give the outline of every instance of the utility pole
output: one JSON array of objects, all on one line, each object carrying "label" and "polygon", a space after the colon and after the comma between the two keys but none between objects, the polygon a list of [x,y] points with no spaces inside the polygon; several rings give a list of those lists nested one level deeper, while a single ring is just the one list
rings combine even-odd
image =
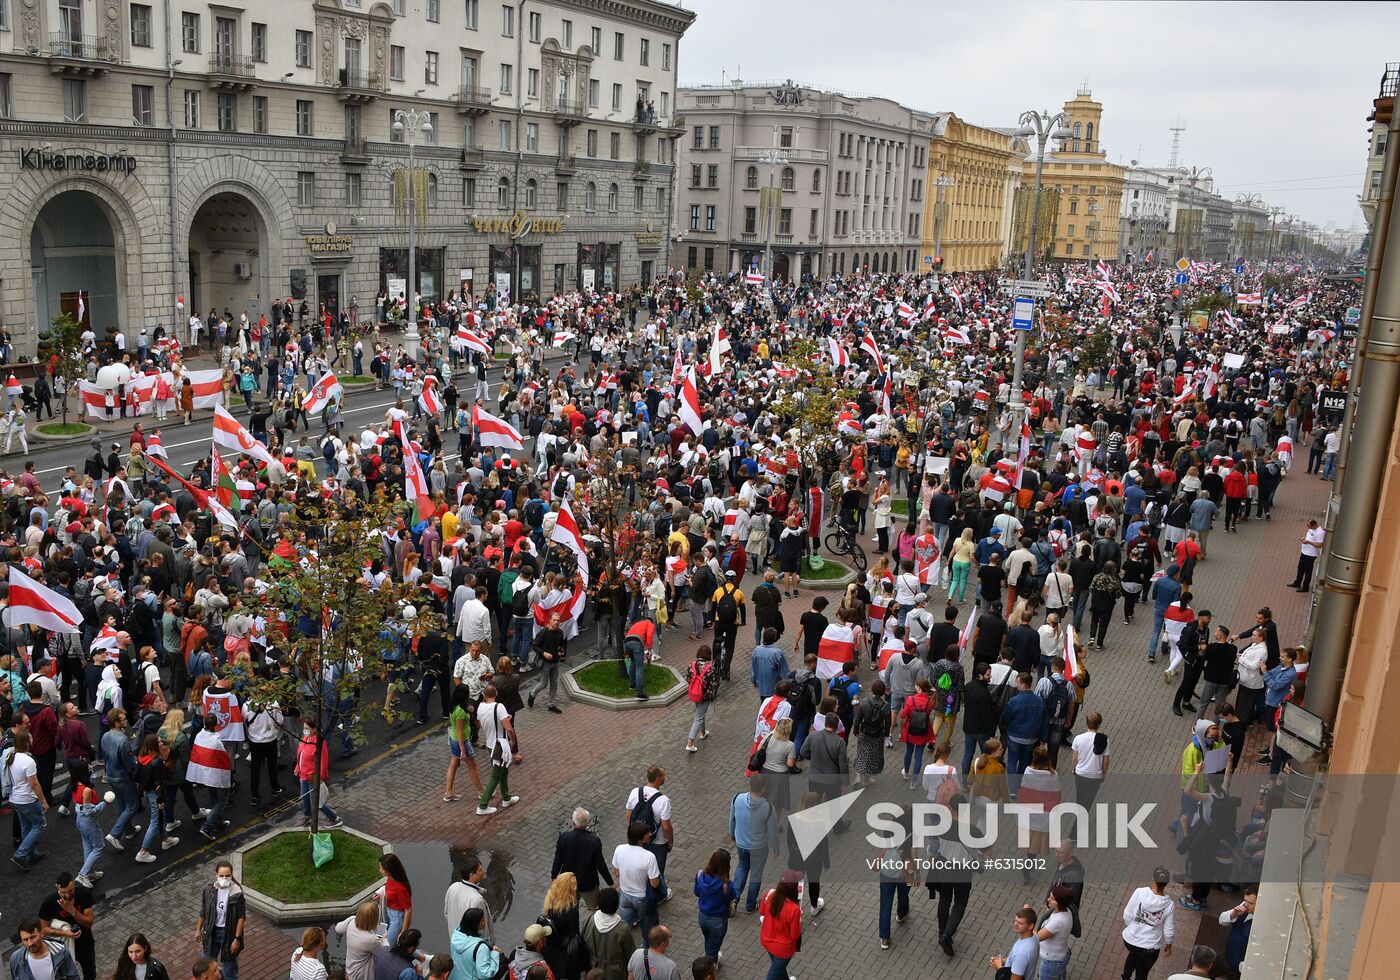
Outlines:
[{"label": "utility pole", "polygon": [[[772,259],[772,250],[774,230],[782,194],[775,188],[775,179],[778,167],[786,165],[789,161],[789,155],[779,145],[779,130],[775,125],[772,148],[758,153],[759,161],[768,164],[770,180],[763,202],[766,216],[765,230],[764,274],[771,284],[773,278]],[[793,138],[795,143],[801,127],[794,130]]]},{"label": "utility pole", "polygon": [[937,201],[935,208],[935,242],[934,255],[936,267],[935,274],[942,270],[938,263],[938,259],[941,255],[941,232],[945,208],[944,199],[944,192],[945,188],[957,186],[955,179],[941,174],[933,183],[938,188]]},{"label": "utility pole", "polygon": [[414,109],[397,109],[394,114],[394,121],[391,128],[394,135],[402,137],[409,147],[409,168],[405,182],[408,198],[408,280],[405,287],[407,320],[404,342],[416,362],[423,363],[425,359],[418,329],[419,310],[416,285],[417,212],[415,150],[418,136],[431,137],[433,128],[428,111]]}]

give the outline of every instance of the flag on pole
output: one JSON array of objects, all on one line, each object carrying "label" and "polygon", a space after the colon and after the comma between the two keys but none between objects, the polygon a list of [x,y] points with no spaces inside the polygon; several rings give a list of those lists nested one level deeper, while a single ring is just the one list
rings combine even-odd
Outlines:
[{"label": "flag on pole", "polygon": [[473,406],[472,424],[477,430],[477,440],[479,445],[518,451],[524,448],[523,440],[519,432],[507,422],[490,414],[478,405]]},{"label": "flag on pole", "polygon": [[86,306],[81,289],[77,295],[76,320],[80,325],[84,321],[86,312]]},{"label": "flag on pole", "polygon": [[589,560],[580,530],[573,516],[567,500],[560,500],[558,513],[550,538],[551,542],[562,544],[575,555],[579,574],[585,586],[590,582]]},{"label": "flag on pole", "polygon": [[902,300],[896,306],[897,315],[901,318],[907,321],[912,321],[914,317],[914,309],[906,302]]},{"label": "flag on pole", "polygon": [[1065,663],[1065,680],[1073,679],[1079,672],[1076,652],[1077,638],[1073,623],[1066,619],[1065,624],[1066,628],[1065,635],[1065,647],[1063,655]]},{"label": "flag on pole", "polygon": [[1115,285],[1109,281],[1103,280],[1095,281],[1095,286],[1104,297],[1106,299],[1110,300],[1116,305],[1119,301],[1120,297]]},{"label": "flag on pole", "polygon": [[935,315],[936,309],[936,305],[933,297],[931,294],[926,300],[920,315],[920,318],[925,321],[932,319]]},{"label": "flag on pole", "polygon": [[681,348],[678,346],[674,357],[672,377],[671,383],[673,387],[679,387],[683,382],[685,375],[685,368]]},{"label": "flag on pole", "polygon": [[229,467],[219,454],[216,447],[211,447],[211,473],[214,496],[226,507],[232,507],[238,498],[237,484]]},{"label": "flag on pole", "polygon": [[722,370],[720,360],[721,355],[730,352],[731,348],[726,329],[716,321],[708,353],[709,376],[717,376]]},{"label": "flag on pole", "polygon": [[[275,459],[267,448],[247,431],[225,407],[219,405],[215,407],[212,428],[212,436],[214,445],[230,449],[269,464],[274,463]],[[160,455],[164,457],[166,453],[162,447]]]},{"label": "flag on pole", "polygon": [[1105,260],[1101,258],[1097,260],[1095,268],[1098,276],[1103,280],[1107,281],[1110,277],[1110,269]]},{"label": "flag on pole", "polygon": [[948,285],[945,290],[957,305],[960,311],[964,308],[962,293],[954,285]]},{"label": "flag on pole", "polygon": [[969,613],[968,619],[959,635],[958,644],[960,655],[966,653],[970,648],[977,618],[974,610]]},{"label": "flag on pole", "polygon": [[1019,489],[1021,485],[1021,478],[1030,453],[1031,430],[1027,420],[1023,420],[1020,435],[1013,485],[1015,489]]},{"label": "flag on pole", "polygon": [[221,525],[237,530],[239,525],[232,513],[226,508],[210,493],[193,485],[170,466],[161,457],[150,458],[151,463],[168,474],[189,491],[200,508],[210,510]]},{"label": "flag on pole", "polygon": [[872,334],[867,332],[861,341],[860,348],[870,355],[874,363],[877,374],[883,374],[885,369],[883,360],[877,344]]},{"label": "flag on pole", "polygon": [[848,354],[842,345],[833,337],[829,339],[830,355],[835,369],[846,368],[850,367],[850,359]]},{"label": "flag on pole", "polygon": [[343,388],[333,372],[328,371],[312,387],[303,403],[303,409],[309,418],[318,413],[334,399],[343,398]]},{"label": "flag on pole", "polygon": [[703,432],[703,426],[700,413],[700,402],[695,368],[691,365],[682,383],[678,412],[681,422],[689,428],[697,436]]},{"label": "flag on pole", "polygon": [[9,627],[14,628],[27,625],[55,632],[76,634],[81,632],[82,614],[70,599],[43,585],[13,566],[9,566],[8,595]]},{"label": "flag on pole", "polygon": [[552,339],[552,346],[557,348],[562,347],[571,340],[575,339],[576,335],[570,331],[565,330],[555,332]]}]

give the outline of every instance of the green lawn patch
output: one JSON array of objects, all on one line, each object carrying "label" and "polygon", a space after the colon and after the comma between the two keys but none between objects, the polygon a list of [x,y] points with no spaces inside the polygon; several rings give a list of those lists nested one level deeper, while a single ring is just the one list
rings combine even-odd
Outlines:
[{"label": "green lawn patch", "polygon": [[800,580],[820,581],[825,580],[837,580],[851,573],[851,569],[845,565],[830,558],[823,556],[824,564],[820,569],[816,569],[804,560],[800,568]]},{"label": "green lawn patch", "polygon": [[891,500],[891,514],[907,519],[908,515],[908,500],[907,499]]},{"label": "green lawn patch", "polygon": [[92,427],[82,423],[47,423],[37,426],[37,432],[47,435],[63,436],[84,434],[92,431]]},{"label": "green lawn patch", "polygon": [[372,376],[358,375],[349,375],[338,379],[343,383],[358,384],[372,383],[375,379]]},{"label": "green lawn patch", "polygon": [[[616,661],[599,661],[577,671],[572,675],[581,688],[596,695],[618,699],[630,699],[635,695],[626,677],[618,676]],[[671,671],[654,664],[645,666],[644,680],[647,696],[654,697],[661,695],[679,683]]]},{"label": "green lawn patch", "polygon": [[303,833],[284,833],[243,855],[243,884],[283,902],[343,901],[355,895],[381,877],[378,862],[382,848],[354,835],[338,831],[330,831],[335,850],[335,858],[317,870],[312,863],[310,836]]}]

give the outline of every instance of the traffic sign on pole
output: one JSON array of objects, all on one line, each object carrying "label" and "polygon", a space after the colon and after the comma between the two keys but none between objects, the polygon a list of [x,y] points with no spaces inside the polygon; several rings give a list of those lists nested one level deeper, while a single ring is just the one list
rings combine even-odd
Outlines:
[{"label": "traffic sign on pole", "polygon": [[1176,285],[1186,285],[1188,282],[1188,276],[1184,273],[1178,273],[1175,277],[1175,281]]},{"label": "traffic sign on pole", "polygon": [[1353,326],[1359,324],[1361,312],[1360,308],[1352,307],[1347,309],[1345,316],[1345,324]]},{"label": "traffic sign on pole", "polygon": [[1017,297],[1015,300],[1012,324],[1013,328],[1028,331],[1032,329],[1034,306],[1034,299],[1026,297]]},{"label": "traffic sign on pole", "polygon": [[1041,298],[1048,298],[1054,294],[1054,288],[1049,284],[1041,281],[1019,280],[1003,280],[1000,284],[999,288],[1001,292],[1017,296],[1025,296]]},{"label": "traffic sign on pole", "polygon": [[1190,268],[1190,260],[1184,257],[1176,262],[1176,267],[1183,272],[1184,272]]}]

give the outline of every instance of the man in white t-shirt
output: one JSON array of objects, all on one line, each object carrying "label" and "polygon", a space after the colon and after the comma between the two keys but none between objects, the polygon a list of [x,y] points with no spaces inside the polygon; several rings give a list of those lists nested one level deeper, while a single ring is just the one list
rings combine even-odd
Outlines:
[{"label": "man in white t-shirt", "polygon": [[645,824],[639,821],[628,824],[628,843],[617,846],[612,857],[613,875],[618,884],[620,902],[619,915],[629,924],[640,924],[642,937],[646,937],[651,927],[659,923],[653,893],[661,884],[661,872],[654,853],[646,845],[651,841],[651,833]]},{"label": "man in white t-shirt", "polygon": [[477,709],[478,726],[484,750],[491,762],[491,771],[478,802],[477,815],[488,816],[498,811],[489,804],[498,787],[500,794],[500,808],[507,808],[519,802],[519,797],[509,794],[508,771],[513,760],[512,745],[513,727],[509,710],[496,700],[497,692],[494,684],[486,683],[482,689],[482,702]]},{"label": "man in white t-shirt", "polygon": [[37,764],[31,753],[31,735],[26,729],[15,734],[14,752],[9,762],[7,776],[10,789],[10,801],[19,819],[21,839],[10,860],[23,871],[27,872],[34,857],[43,855],[35,849],[46,825],[45,817],[48,807],[37,777]]},{"label": "man in white t-shirt", "polygon": [[1300,555],[1294,580],[1289,585],[1300,592],[1310,592],[1313,568],[1325,539],[1325,531],[1315,519],[1309,521],[1304,537],[1300,540]]},{"label": "man in white t-shirt", "polygon": [[1071,743],[1073,768],[1076,787],[1076,803],[1090,810],[1109,768],[1110,756],[1107,747],[1107,736],[1098,732],[1102,722],[1101,714],[1092,710],[1086,714],[1087,731],[1076,736]]},{"label": "man in white t-shirt", "polygon": [[[672,804],[668,796],[660,790],[667,777],[664,768],[654,764],[648,770],[646,784],[631,791],[627,800],[626,824],[641,820],[652,833],[647,848],[655,857],[658,869],[658,875],[662,880],[658,893],[659,901],[663,902],[671,899],[672,891],[665,883],[664,878],[667,857],[674,844],[674,832],[672,822]],[[644,799],[647,805],[638,809]]]}]

